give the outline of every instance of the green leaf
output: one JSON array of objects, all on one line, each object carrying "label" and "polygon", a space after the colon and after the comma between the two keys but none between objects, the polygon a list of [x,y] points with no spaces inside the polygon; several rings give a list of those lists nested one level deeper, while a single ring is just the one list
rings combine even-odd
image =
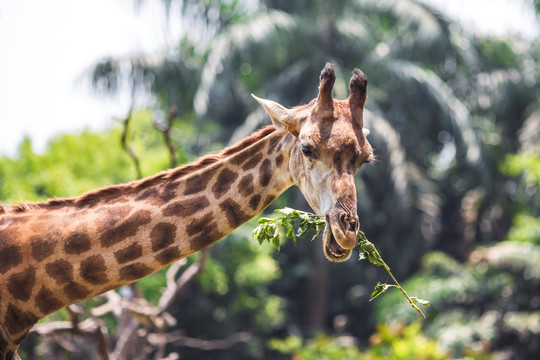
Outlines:
[{"label": "green leaf", "polygon": [[[253,230],[252,234],[258,241],[261,244],[266,241],[272,244],[279,253],[281,244],[284,238],[291,239],[296,244],[296,236],[304,238],[310,230],[315,230],[316,234],[313,236],[312,240],[319,236],[326,226],[326,221],[325,217],[302,211],[286,207],[286,208],[275,210],[282,215],[275,218],[262,217],[258,220],[260,224]],[[395,284],[378,283],[371,295],[370,302],[392,287],[397,287],[412,305],[424,319],[425,316],[416,304],[421,304],[425,306],[429,306],[429,301],[414,297],[410,297],[400,285],[391,272],[389,267],[384,261],[373,243],[370,242],[362,231],[359,231],[358,236],[360,251],[359,261],[366,258],[373,264],[377,266],[383,266]],[[295,232],[295,227],[299,229]],[[284,229],[283,233],[280,228]]]},{"label": "green leaf", "polygon": [[411,299],[415,305],[418,304],[425,305],[423,306],[429,307],[430,305],[430,301],[418,298],[414,296],[410,296]]},{"label": "green leaf", "polygon": [[281,246],[280,242],[279,237],[273,237],[272,239],[271,237],[271,242],[273,246],[277,249],[277,250],[279,254],[280,248],[280,244]]},{"label": "green leaf", "polygon": [[298,218],[299,217],[298,212],[297,210],[287,207],[284,208],[275,210],[275,212],[278,212],[283,214],[286,216],[294,218]]},{"label": "green leaf", "polygon": [[386,269],[387,265],[382,259],[374,244],[367,240],[364,234],[364,239],[362,239],[360,243],[361,253],[362,256],[359,260],[366,258],[373,264],[377,266],[384,266]]},{"label": "green leaf", "polygon": [[371,295],[370,300],[371,301],[373,300],[383,293],[387,291],[390,287],[395,286],[389,284],[378,282],[374,289],[374,290]]},{"label": "green leaf", "polygon": [[305,223],[301,223],[299,226],[299,228],[297,234],[296,234],[298,237],[305,238],[306,234],[309,232],[310,228],[308,225],[307,227]]},{"label": "green leaf", "polygon": [[285,236],[290,239],[293,240],[294,243],[296,243],[296,239],[294,231],[294,228],[292,224],[288,223],[287,225],[286,232]]},{"label": "green leaf", "polygon": [[315,227],[316,231],[316,234],[312,237],[312,241],[319,236],[324,229],[326,224],[324,221],[322,222],[318,222]]}]

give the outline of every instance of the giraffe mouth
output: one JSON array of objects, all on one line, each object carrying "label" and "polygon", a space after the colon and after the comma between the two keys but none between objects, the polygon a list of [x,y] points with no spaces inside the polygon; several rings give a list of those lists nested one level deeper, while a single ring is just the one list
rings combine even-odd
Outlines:
[{"label": "giraffe mouth", "polygon": [[328,216],[326,216],[326,225],[323,234],[323,250],[325,255],[330,261],[335,262],[341,262],[347,260],[350,256],[352,252],[351,250],[347,250],[341,247],[334,237],[331,225]]}]

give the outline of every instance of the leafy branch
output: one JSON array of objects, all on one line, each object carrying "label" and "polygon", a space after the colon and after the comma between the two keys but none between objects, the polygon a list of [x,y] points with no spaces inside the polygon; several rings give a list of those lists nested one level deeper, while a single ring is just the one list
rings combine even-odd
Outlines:
[{"label": "leafy branch", "polygon": [[[311,240],[313,240],[321,233],[324,228],[326,223],[323,215],[322,216],[286,207],[286,208],[275,210],[275,212],[282,214],[276,218],[262,217],[258,221],[260,225],[255,228],[252,233],[253,237],[261,244],[266,241],[270,243],[279,251],[282,241],[286,238],[290,239],[296,244],[296,237],[305,238],[308,232],[314,229],[316,233]],[[294,231],[296,227],[298,230]]]},{"label": "leafy branch", "polygon": [[395,284],[378,283],[371,295],[370,302],[388,290],[389,288],[394,287],[398,288],[404,295],[413,308],[419,313],[422,318],[425,318],[425,316],[417,304],[425,305],[426,307],[430,305],[429,301],[412,296],[410,297],[407,293],[401,286],[392,273],[389,266],[384,262],[374,244],[370,242],[362,231],[359,231],[358,238],[359,236],[360,255],[359,260],[366,259],[366,258],[373,264],[377,266],[383,266]]},{"label": "leafy branch", "polygon": [[[261,244],[267,241],[273,245],[279,251],[282,241],[286,238],[291,240],[296,244],[297,237],[304,238],[312,230],[316,231],[311,240],[315,239],[323,230],[326,224],[325,216],[323,216],[286,207],[286,208],[274,210],[281,215],[272,218],[268,217],[263,217],[258,220],[259,224],[252,232],[253,237]],[[358,238],[359,236],[360,256],[358,260],[367,259],[373,264],[377,266],[383,266],[395,284],[389,284],[378,282],[371,296],[370,302],[392,287],[398,288],[404,295],[413,308],[424,318],[426,317],[417,305],[418,304],[429,306],[429,301],[418,298],[414,296],[409,296],[393,275],[389,267],[384,261],[373,243],[368,240],[363,232],[359,231]]]}]

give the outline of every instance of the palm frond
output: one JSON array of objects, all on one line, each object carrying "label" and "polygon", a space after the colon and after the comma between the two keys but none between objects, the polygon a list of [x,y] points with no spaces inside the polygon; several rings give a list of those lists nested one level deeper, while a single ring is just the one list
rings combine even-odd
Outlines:
[{"label": "palm frond", "polygon": [[458,61],[470,66],[476,63],[476,54],[471,42],[458,27],[443,14],[434,8],[415,0],[401,0],[363,1],[359,0],[354,3],[354,8],[364,23],[373,23],[372,27],[381,33],[375,35],[378,41],[388,45],[393,57],[421,62],[443,72],[455,72]]},{"label": "palm frond", "polygon": [[367,232],[376,234],[383,250],[393,262],[399,264],[399,271],[406,271],[413,264],[403,259],[415,258],[414,253],[423,253],[433,245],[441,229],[441,206],[442,202],[438,194],[437,184],[430,178],[426,171],[407,159],[407,150],[403,145],[400,135],[388,120],[378,111],[374,112],[365,109],[365,115],[366,125],[370,130],[369,140],[374,148],[378,160],[373,166],[364,166],[360,172],[361,182],[357,182],[359,212],[361,220],[369,218],[371,222],[364,224]]},{"label": "palm frond", "polygon": [[531,115],[527,117],[523,124],[518,133],[518,137],[520,145],[520,151],[540,155],[540,109],[538,109],[531,114]]},{"label": "palm frond", "polygon": [[[279,11],[271,11],[257,17],[246,23],[233,26],[215,40],[202,71],[201,84],[195,96],[194,108],[199,117],[209,117],[231,125],[240,123],[245,117],[237,115],[245,112],[245,105],[249,98],[250,89],[245,89],[243,85],[239,80],[241,76],[241,65],[255,63],[266,71],[282,68],[288,60],[288,49],[292,49],[293,35],[298,31],[302,31],[300,25],[291,16]],[[267,74],[256,74],[257,69],[251,67],[249,76],[266,78]]]}]

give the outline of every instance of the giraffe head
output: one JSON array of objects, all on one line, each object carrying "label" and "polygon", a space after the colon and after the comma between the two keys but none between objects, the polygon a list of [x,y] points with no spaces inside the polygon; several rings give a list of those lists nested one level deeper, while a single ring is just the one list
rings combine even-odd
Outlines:
[{"label": "giraffe head", "polygon": [[363,109],[366,99],[367,77],[356,68],[350,81],[350,97],[346,100],[336,100],[331,96],[336,76],[333,65],[327,64],[321,72],[318,97],[308,104],[288,109],[275,102],[254,97],[271,117],[276,129],[290,132],[294,137],[296,142],[292,149],[289,166],[290,175],[305,197],[309,204],[316,213],[326,216],[327,224],[323,234],[323,252],[330,261],[339,262],[348,259],[357,243],[359,224],[354,176],[362,164],[372,160],[372,149],[366,138],[367,130],[363,129]]}]

